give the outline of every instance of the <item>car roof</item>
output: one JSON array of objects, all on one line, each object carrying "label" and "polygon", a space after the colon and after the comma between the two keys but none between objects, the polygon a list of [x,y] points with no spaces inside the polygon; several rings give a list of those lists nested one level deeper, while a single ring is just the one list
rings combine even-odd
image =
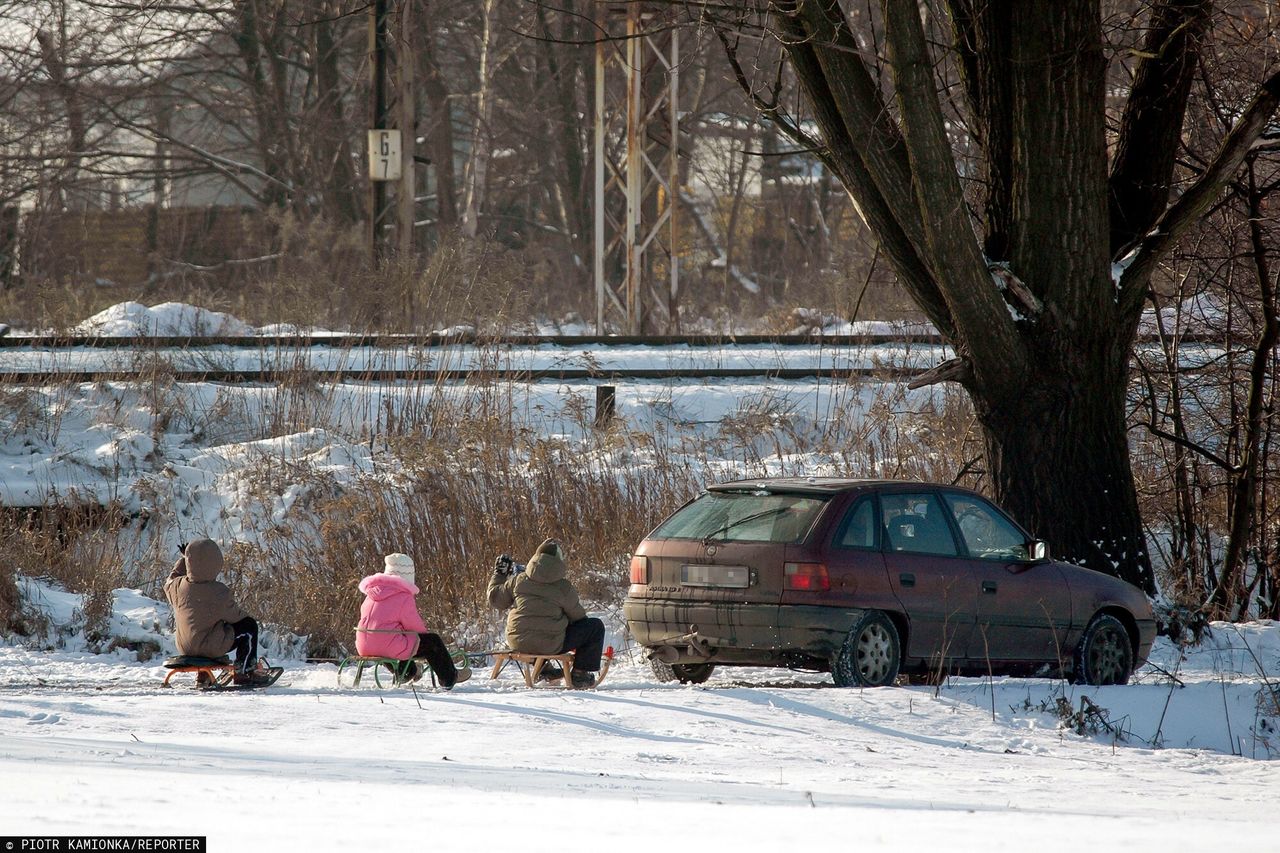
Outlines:
[{"label": "car roof", "polygon": [[832,495],[871,487],[886,486],[914,486],[953,489],[957,491],[969,491],[963,488],[914,481],[883,479],[866,479],[823,477],[767,477],[740,480],[709,485],[707,489],[714,492],[760,491],[787,493],[800,493]]}]

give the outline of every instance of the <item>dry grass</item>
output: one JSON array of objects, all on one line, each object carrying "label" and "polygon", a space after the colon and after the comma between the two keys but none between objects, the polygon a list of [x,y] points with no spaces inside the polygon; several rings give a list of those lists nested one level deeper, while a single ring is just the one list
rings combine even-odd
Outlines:
[{"label": "dry grass", "polygon": [[[129,300],[152,305],[173,300],[229,313],[253,325],[280,324],[371,332],[412,332],[466,325],[491,334],[527,330],[534,315],[555,322],[594,316],[596,299],[588,268],[565,252],[561,241],[532,239],[519,249],[487,237],[470,239],[449,231],[439,235],[431,252],[410,262],[392,260],[376,271],[369,268],[363,228],[339,228],[321,220],[303,223],[282,212],[268,221],[273,249],[255,263],[242,259],[206,266],[177,263],[162,266],[151,280],[121,284],[35,279],[0,292],[0,319],[13,326],[66,332],[106,307]],[[784,281],[772,281],[757,295],[724,281],[724,273],[706,265],[711,256],[691,249],[683,260],[680,314],[684,330],[787,332],[797,327],[793,309],[802,308],[845,319],[920,318],[881,261],[872,262],[873,252],[848,233],[826,263],[810,268],[804,264],[788,263]],[[652,331],[668,331],[665,305],[650,305]],[[665,273],[657,268],[654,281],[663,282]]]},{"label": "dry grass", "polygon": [[84,595],[80,618],[89,644],[104,647],[111,641],[109,629],[114,589],[138,585],[149,575],[139,558],[142,529],[115,504],[105,507],[92,502],[76,501],[74,494],[69,502],[36,510],[6,510],[6,533],[0,537],[0,564],[7,572],[0,580],[0,627],[28,634],[32,628],[18,607],[15,579],[16,572],[49,578],[71,592]]},{"label": "dry grass", "polygon": [[411,263],[392,261],[375,271],[367,267],[362,234],[335,230],[320,222],[304,227],[292,222],[281,227],[282,254],[272,263],[249,267],[230,277],[224,269],[206,273],[192,270],[155,281],[130,285],[89,286],[79,282],[33,281],[12,289],[0,289],[0,318],[12,326],[67,332],[87,318],[112,305],[129,300],[152,305],[171,300],[229,313],[255,326],[276,323],[371,332],[413,332],[467,324],[496,334],[518,328],[531,313],[551,315],[583,310],[582,298],[592,294],[584,285],[581,295],[551,282],[535,250],[514,250],[495,242],[445,235],[430,257]]}]

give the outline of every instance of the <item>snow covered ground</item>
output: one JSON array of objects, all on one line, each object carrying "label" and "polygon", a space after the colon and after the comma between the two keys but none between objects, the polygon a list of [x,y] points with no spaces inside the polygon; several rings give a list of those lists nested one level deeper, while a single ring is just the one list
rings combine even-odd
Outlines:
[{"label": "snow covered ground", "polygon": [[[1184,656],[1162,639],[1150,665],[1127,687],[1085,688],[1045,679],[955,679],[943,688],[834,689],[828,677],[773,670],[719,670],[704,687],[659,684],[625,648],[600,690],[568,693],[552,688],[527,689],[512,671],[491,682],[483,669],[453,691],[340,687],[335,666],[286,658],[282,682],[267,691],[216,694],[181,686],[162,690],[163,669],[124,650],[93,656],[75,633],[76,597],[29,580],[25,596],[65,629],[47,651],[0,644],[0,829],[5,834],[197,834],[209,836],[211,850],[561,850],[574,844],[616,852],[713,844],[721,849],[768,850],[806,842],[821,850],[1151,850],[1215,848],[1227,837],[1242,849],[1272,843],[1279,825],[1280,775],[1269,758],[1280,756],[1275,703],[1280,685],[1280,624],[1214,625],[1206,643]],[[165,605],[121,589],[112,631],[171,649]],[[1100,709],[1083,735],[1057,712],[1091,707]]]}]

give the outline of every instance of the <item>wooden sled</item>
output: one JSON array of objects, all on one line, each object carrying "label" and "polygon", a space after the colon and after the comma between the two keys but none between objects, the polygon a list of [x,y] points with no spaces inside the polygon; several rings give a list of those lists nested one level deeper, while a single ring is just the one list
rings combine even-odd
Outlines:
[{"label": "wooden sled", "polygon": [[178,655],[165,660],[163,664],[169,671],[161,687],[171,687],[170,681],[175,674],[192,672],[196,673],[196,684],[197,688],[216,687],[226,687],[231,683],[234,673],[234,665],[228,657],[210,658],[194,656]]},{"label": "wooden sled", "polygon": [[[528,688],[534,688],[542,670],[547,663],[554,662],[560,666],[562,675],[549,680],[553,683],[558,681],[564,689],[573,689],[570,673],[573,667],[574,656],[573,652],[551,655],[540,655],[520,653],[508,650],[495,650],[491,653],[494,659],[494,665],[490,678],[497,679],[503,668],[509,663],[514,663],[522,675]],[[592,689],[598,688],[605,678],[613,658],[613,649],[611,645],[604,652],[601,669],[597,674],[595,684]]]}]

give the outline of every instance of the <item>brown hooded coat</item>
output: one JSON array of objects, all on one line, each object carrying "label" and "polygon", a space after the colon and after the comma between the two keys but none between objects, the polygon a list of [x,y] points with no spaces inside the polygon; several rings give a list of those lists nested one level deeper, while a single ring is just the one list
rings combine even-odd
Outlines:
[{"label": "brown hooded coat", "polygon": [[177,649],[183,655],[216,658],[228,653],[234,644],[234,630],[231,625],[249,615],[237,605],[229,588],[216,579],[224,566],[221,551],[211,539],[202,539],[190,543],[165,584],[165,593],[174,611]]},{"label": "brown hooded coat", "polygon": [[567,625],[586,617],[586,613],[573,586],[566,578],[566,565],[553,541],[548,540],[541,544],[524,572],[509,576],[495,572],[487,590],[490,605],[500,610],[510,609],[506,633],[508,644],[512,650],[530,654],[557,654],[563,648]]}]

